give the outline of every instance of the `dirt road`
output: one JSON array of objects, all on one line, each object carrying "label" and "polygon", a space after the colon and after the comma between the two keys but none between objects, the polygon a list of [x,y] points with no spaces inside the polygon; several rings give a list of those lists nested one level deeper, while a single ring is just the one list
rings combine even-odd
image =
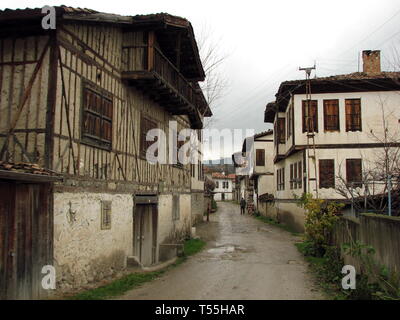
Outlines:
[{"label": "dirt road", "polygon": [[200,253],[192,257],[185,263],[173,269],[160,278],[141,287],[130,291],[119,299],[133,300],[144,299],[309,299],[323,299],[323,295],[316,289],[314,282],[307,270],[306,264],[294,245],[299,239],[289,233],[278,228],[264,223],[249,216],[241,216],[238,205],[228,202],[219,202],[217,213],[212,215],[210,222],[201,224],[196,231],[203,239],[207,240],[207,247]]}]

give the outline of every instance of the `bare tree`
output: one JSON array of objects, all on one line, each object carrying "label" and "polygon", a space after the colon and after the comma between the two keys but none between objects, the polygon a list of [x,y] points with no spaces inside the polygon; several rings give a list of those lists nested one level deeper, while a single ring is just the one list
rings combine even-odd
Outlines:
[{"label": "bare tree", "polygon": [[[198,42],[199,51],[206,77],[204,81],[200,85],[201,89],[202,89],[208,104],[213,111],[216,108],[220,99],[224,96],[229,85],[229,81],[224,74],[223,66],[228,57],[228,54],[224,53],[221,47],[221,41],[218,41],[212,37],[212,31],[209,27],[204,27],[200,35]],[[207,121],[206,126],[210,126],[211,122],[217,120],[213,117]]]},{"label": "bare tree", "polygon": [[388,110],[385,106],[385,102],[381,100],[380,103],[382,129],[378,131],[370,130],[369,134],[369,138],[383,147],[376,148],[373,159],[363,158],[363,168],[360,181],[349,183],[342,173],[342,164],[340,164],[338,174],[336,177],[336,184],[335,188],[338,194],[349,200],[354,205],[354,209],[359,212],[365,210],[372,211],[383,214],[387,212],[388,207],[388,188],[390,183],[391,187],[392,205],[392,215],[400,215],[400,137],[399,130],[390,125],[390,122],[394,123],[397,122],[397,118],[393,110]]}]

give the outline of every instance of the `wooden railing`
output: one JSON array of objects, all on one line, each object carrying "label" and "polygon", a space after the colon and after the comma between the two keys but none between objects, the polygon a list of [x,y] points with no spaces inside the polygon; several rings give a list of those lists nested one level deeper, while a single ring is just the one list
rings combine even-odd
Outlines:
[{"label": "wooden railing", "polygon": [[197,92],[196,91],[180,72],[156,46],[145,46],[132,46],[123,48],[124,53],[123,64],[125,71],[131,72],[132,71],[148,71],[150,72],[154,71],[161,79],[186,100],[191,104],[197,106],[198,102]]}]

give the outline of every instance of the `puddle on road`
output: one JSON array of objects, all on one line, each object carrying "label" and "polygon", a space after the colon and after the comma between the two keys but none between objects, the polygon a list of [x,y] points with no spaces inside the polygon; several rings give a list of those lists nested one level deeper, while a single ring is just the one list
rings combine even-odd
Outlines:
[{"label": "puddle on road", "polygon": [[217,254],[231,253],[235,251],[235,247],[233,246],[221,246],[223,247],[218,247],[210,249],[207,251],[208,253]]}]

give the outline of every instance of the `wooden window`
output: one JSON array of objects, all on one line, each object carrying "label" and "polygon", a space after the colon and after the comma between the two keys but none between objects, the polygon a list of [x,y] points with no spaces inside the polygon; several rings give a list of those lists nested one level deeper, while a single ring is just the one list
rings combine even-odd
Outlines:
[{"label": "wooden window", "polygon": [[335,179],[334,160],[332,159],[323,159],[319,160],[319,188],[334,188],[335,186]]},{"label": "wooden window", "polygon": [[291,105],[287,113],[287,120],[288,118],[287,125],[287,141],[292,136],[293,128],[293,109]]},{"label": "wooden window", "polygon": [[86,81],[83,86],[83,99],[82,122],[82,126],[81,137],[83,142],[99,147],[107,149],[111,149],[112,145],[112,129],[113,107],[112,95],[99,87]]},{"label": "wooden window", "polygon": [[141,129],[140,140],[140,156],[142,157],[146,157],[146,155],[147,149],[156,141],[147,141],[146,138],[148,131],[152,129],[156,129],[157,127],[157,123],[149,118],[145,116],[142,116],[141,118],[140,131]]},{"label": "wooden window", "polygon": [[263,149],[256,149],[256,166],[265,166],[265,150]]},{"label": "wooden window", "polygon": [[294,168],[293,164],[290,164],[290,189],[293,189],[294,183]]},{"label": "wooden window", "polygon": [[297,163],[297,162],[293,164],[293,188],[296,189],[297,189],[298,181]]},{"label": "wooden window", "polygon": [[286,139],[285,136],[285,118],[279,118],[277,119],[278,123],[277,121],[278,139],[279,143],[284,144]]},{"label": "wooden window", "polygon": [[[318,104],[317,100],[303,100],[302,103],[303,129],[303,133],[306,132],[318,132]],[[306,107],[309,106],[308,108]]]},{"label": "wooden window", "polygon": [[327,131],[338,131],[340,130],[339,119],[339,100],[337,99],[332,99],[330,100],[325,100],[323,101],[324,105],[324,130]]},{"label": "wooden window", "polygon": [[179,220],[180,218],[180,210],[179,195],[173,195],[172,212],[172,219],[175,220]]},{"label": "wooden window", "polygon": [[347,183],[351,184],[355,187],[361,187],[362,175],[362,163],[361,159],[346,159],[346,179]]},{"label": "wooden window", "polygon": [[215,182],[216,188],[219,188],[219,181],[217,181]]},{"label": "wooden window", "polygon": [[362,131],[361,118],[361,100],[359,99],[346,99],[345,102],[346,124],[346,131]]},{"label": "wooden window", "polygon": [[300,188],[301,190],[302,186],[303,175],[302,168],[302,162],[300,162],[302,161],[298,162],[298,188]]},{"label": "wooden window", "polygon": [[104,230],[111,229],[111,201],[101,201],[101,229]]},{"label": "wooden window", "polygon": [[282,168],[277,170],[277,190],[284,190],[285,188],[285,175],[284,168]]}]

